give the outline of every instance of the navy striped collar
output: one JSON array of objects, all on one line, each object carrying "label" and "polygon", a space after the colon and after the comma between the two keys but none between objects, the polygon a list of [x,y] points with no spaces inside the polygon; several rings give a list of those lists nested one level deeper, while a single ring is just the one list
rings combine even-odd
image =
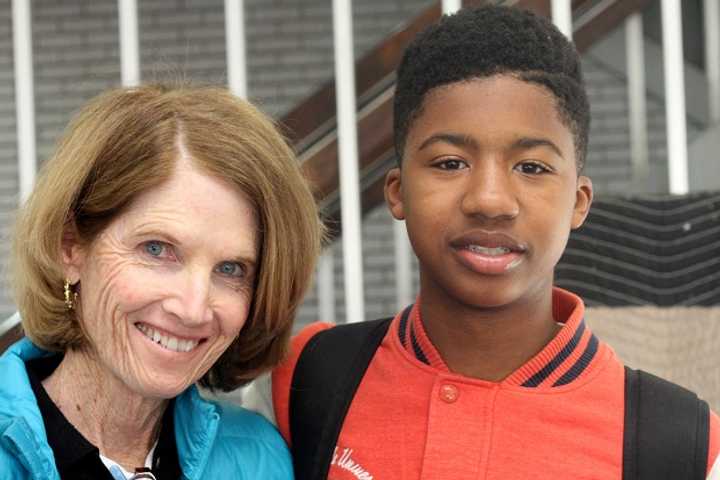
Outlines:
[{"label": "navy striped collar", "polygon": [[[578,297],[561,289],[555,289],[553,293],[553,303],[555,319],[564,326],[553,340],[539,353],[501,382],[529,388],[553,388],[569,384],[587,372],[594,359],[598,358],[602,345],[587,327],[583,319],[584,305]],[[449,372],[441,357],[425,334],[417,305],[409,305],[397,317],[397,333],[401,344],[405,350],[419,362],[432,366],[441,371]]]}]

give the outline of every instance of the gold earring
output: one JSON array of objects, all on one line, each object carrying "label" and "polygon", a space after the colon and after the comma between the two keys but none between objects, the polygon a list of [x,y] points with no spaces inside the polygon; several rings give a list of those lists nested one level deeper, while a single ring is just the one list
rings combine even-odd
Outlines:
[{"label": "gold earring", "polygon": [[65,305],[68,310],[73,310],[75,306],[75,302],[77,299],[78,293],[72,291],[71,286],[69,280],[65,279],[64,286],[64,301]]}]

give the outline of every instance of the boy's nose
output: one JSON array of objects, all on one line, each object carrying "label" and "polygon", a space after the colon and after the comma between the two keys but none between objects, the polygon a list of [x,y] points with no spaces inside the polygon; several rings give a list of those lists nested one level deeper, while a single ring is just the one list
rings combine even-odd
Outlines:
[{"label": "boy's nose", "polygon": [[183,324],[187,326],[197,326],[211,321],[213,315],[210,303],[210,279],[205,275],[197,273],[187,272],[186,274],[180,275],[174,288],[172,294],[165,298],[162,303],[163,308],[166,312],[175,316]]},{"label": "boy's nose", "polygon": [[512,183],[511,172],[506,172],[502,165],[491,165],[481,168],[477,168],[469,175],[461,201],[461,209],[465,215],[495,220],[510,219],[515,218],[519,212],[519,204]]}]

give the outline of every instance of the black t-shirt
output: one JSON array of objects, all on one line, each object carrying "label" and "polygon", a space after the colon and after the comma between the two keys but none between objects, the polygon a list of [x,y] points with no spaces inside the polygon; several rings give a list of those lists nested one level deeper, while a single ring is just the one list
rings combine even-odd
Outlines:
[{"label": "black t-shirt", "polygon": [[[53,451],[58,471],[62,480],[113,480],[112,476],[99,457],[99,450],[85,438],[65,417],[46,392],[41,382],[55,370],[62,360],[62,354],[26,361],[28,376],[44,422],[48,443]],[[163,415],[160,434],[152,459],[152,473],[159,480],[176,480],[182,477],[174,435],[173,411],[174,402],[170,401]]]}]

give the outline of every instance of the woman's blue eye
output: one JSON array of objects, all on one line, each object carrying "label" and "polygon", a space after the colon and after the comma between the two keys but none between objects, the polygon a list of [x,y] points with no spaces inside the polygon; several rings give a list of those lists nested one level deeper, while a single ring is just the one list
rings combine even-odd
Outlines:
[{"label": "woman's blue eye", "polygon": [[150,256],[158,257],[162,255],[165,249],[164,243],[157,241],[150,241],[145,243],[145,250]]},{"label": "woman's blue eye", "polygon": [[240,277],[244,276],[244,270],[241,265],[236,262],[225,261],[219,264],[218,267],[218,272],[226,276],[236,277]]}]

